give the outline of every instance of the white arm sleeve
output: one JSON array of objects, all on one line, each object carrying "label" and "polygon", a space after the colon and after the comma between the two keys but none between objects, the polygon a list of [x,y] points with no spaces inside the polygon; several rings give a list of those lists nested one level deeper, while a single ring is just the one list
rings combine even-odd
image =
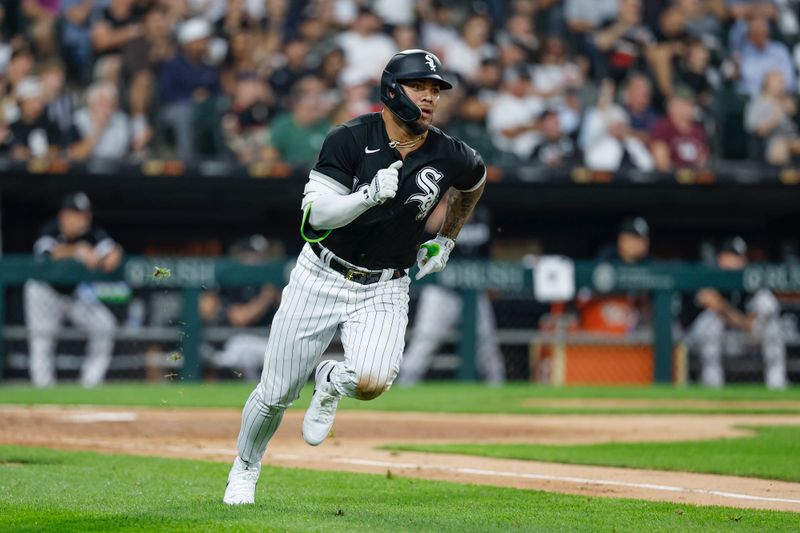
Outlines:
[{"label": "white arm sleeve", "polygon": [[305,187],[301,208],[304,212],[309,205],[311,205],[308,221],[313,227],[322,230],[334,229],[347,225],[367,210],[376,204],[368,198],[367,187],[351,193],[343,186],[328,179],[321,179],[315,176],[313,170]]}]

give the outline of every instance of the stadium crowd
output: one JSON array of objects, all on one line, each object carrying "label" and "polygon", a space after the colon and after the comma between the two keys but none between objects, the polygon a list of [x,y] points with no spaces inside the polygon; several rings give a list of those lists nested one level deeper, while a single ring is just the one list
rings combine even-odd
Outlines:
[{"label": "stadium crowd", "polygon": [[443,101],[436,122],[480,151],[486,160],[497,164],[584,165],[594,170],[702,168],[715,158],[751,159],[773,165],[789,165],[800,153],[797,107],[800,24],[798,0],[485,0],[481,1],[414,0],[21,0],[0,6],[0,159],[65,157],[78,162],[96,158],[137,162],[148,158],[225,159],[242,163],[280,163],[302,167],[312,163],[330,127],[380,106],[376,86],[383,64],[399,49],[423,47],[437,53],[459,84]]}]

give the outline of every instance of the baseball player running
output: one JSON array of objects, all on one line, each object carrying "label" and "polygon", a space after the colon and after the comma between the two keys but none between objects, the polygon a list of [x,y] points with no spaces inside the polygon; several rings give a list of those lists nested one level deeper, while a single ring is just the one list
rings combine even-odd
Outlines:
[{"label": "baseball player running", "polygon": [[[333,129],[328,135],[306,185],[301,205],[304,215],[301,230],[307,242],[299,256],[272,324],[261,380],[245,404],[237,445],[238,453],[230,472],[224,498],[225,504],[253,504],[262,456],[287,407],[295,400],[314,369],[315,391],[303,421],[302,434],[309,445],[321,445],[332,427],[340,397],[372,400],[387,390],[397,374],[403,350],[408,308],[409,268],[416,262],[420,268],[416,279],[444,269],[457,236],[483,192],[486,171],[479,153],[431,125],[441,92],[453,87],[442,75],[442,63],[433,53],[418,49],[399,52],[387,63],[379,85],[384,111],[363,115]],[[421,244],[426,220],[442,195],[451,188],[445,220],[435,238]],[[320,362],[321,355],[339,329],[346,360]]]}]

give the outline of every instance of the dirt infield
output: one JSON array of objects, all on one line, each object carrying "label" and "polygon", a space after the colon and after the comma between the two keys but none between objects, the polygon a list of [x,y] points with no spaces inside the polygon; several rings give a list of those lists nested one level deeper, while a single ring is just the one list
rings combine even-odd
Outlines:
[{"label": "dirt infield", "polygon": [[[559,416],[439,414],[340,411],[332,438],[318,448],[307,447],[300,436],[301,411],[289,410],[268,451],[267,463],[281,466],[384,474],[388,471],[403,476],[561,492],[594,496],[607,496],[800,512],[800,484],[738,477],[559,464],[437,454],[388,452],[376,448],[390,443],[521,442],[548,444],[694,440],[746,435],[737,425],[800,425],[800,415],[581,415]],[[238,431],[240,411],[227,409],[199,409],[0,406],[0,443],[131,454],[230,461],[235,454],[235,438]]]}]

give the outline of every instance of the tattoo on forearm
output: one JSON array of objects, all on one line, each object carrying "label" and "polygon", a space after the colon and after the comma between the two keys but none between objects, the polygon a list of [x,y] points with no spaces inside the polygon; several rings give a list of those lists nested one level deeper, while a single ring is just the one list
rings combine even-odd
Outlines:
[{"label": "tattoo on forearm", "polygon": [[469,218],[475,206],[483,193],[484,185],[475,190],[468,192],[459,191],[455,189],[451,189],[449,194],[445,218],[439,233],[445,236],[455,240],[458,234],[463,226]]}]

